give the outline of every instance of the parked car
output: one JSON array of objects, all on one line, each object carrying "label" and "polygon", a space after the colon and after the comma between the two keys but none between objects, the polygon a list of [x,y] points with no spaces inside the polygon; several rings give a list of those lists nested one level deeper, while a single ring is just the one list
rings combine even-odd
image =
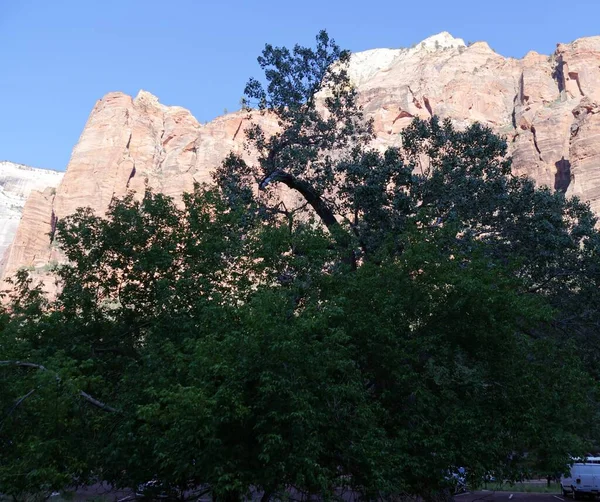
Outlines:
[{"label": "parked car", "polygon": [[600,457],[587,457],[584,459],[579,459],[571,466],[570,473],[561,477],[561,488],[564,496],[572,495],[574,499],[578,500],[588,495],[597,496],[600,494]]}]

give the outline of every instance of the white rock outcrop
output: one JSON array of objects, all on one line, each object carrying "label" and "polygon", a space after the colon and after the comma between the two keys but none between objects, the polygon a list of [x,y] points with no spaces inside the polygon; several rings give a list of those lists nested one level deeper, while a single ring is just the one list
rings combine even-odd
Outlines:
[{"label": "white rock outcrop", "polygon": [[48,187],[53,188],[58,186],[63,177],[64,173],[50,170],[35,168],[6,161],[0,161],[0,256],[2,256],[13,240],[27,199],[33,190],[42,191]]}]

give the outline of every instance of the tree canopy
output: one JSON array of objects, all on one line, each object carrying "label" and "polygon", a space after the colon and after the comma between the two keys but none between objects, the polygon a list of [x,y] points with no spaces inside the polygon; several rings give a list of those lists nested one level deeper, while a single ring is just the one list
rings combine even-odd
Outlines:
[{"label": "tree canopy", "polygon": [[[264,112],[276,116],[280,130],[268,136],[256,120],[247,131],[247,147],[256,155],[254,164],[232,153],[216,171],[212,185],[199,185],[179,203],[151,191],[113,200],[104,219],[83,208],[58,222],[56,238],[68,261],[53,272],[61,287],[56,298],[48,298],[23,270],[15,279],[10,301],[0,318],[0,491],[19,499],[101,479],[115,486],[135,488],[147,482],[146,494],[192,499],[209,492],[215,500],[234,501],[252,493],[266,500],[315,496],[333,500],[349,489],[372,501],[413,493],[433,501],[451,494],[454,471],[463,466],[474,484],[491,472],[501,479],[517,480],[533,467],[546,474],[564,471],[572,456],[583,454],[596,446],[599,269],[596,219],[586,204],[512,175],[506,142],[481,124],[457,131],[448,120],[416,120],[403,133],[403,147],[378,151],[370,147],[372,133],[347,72],[351,57],[321,31],[315,49],[266,47],[259,61],[266,79],[248,82],[245,102],[252,119]],[[277,186],[282,184],[299,195],[300,204],[284,204]]]}]

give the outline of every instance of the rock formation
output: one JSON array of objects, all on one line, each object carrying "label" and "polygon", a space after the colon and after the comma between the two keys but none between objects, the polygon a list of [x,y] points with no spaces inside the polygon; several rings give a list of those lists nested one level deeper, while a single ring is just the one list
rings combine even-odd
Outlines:
[{"label": "rock formation", "polygon": [[[468,46],[446,33],[441,33],[409,49],[380,49],[354,54],[351,61],[350,74],[358,90],[367,116],[373,118],[377,136],[375,144],[380,148],[401,143],[401,130],[415,117],[427,118],[434,114],[451,120],[460,128],[473,121],[482,122],[507,137],[514,160],[514,173],[531,175],[537,182],[590,201],[593,210],[600,211],[600,37],[583,38],[568,44],[560,44],[550,57],[531,52],[521,59],[506,58],[496,53],[483,41]],[[48,237],[54,223],[81,206],[89,206],[102,215],[113,197],[123,196],[129,189],[140,193],[147,186],[176,197],[193,186],[194,181],[207,181],[211,171],[231,150],[242,154],[246,114],[235,113],[220,117],[205,125],[201,124],[184,108],[163,106],[149,93],[141,91],[135,99],[121,93],[108,94],[97,103],[74,150],[65,175],[55,194],[49,191],[33,193],[26,205],[14,243],[5,257],[4,275],[10,275],[23,265],[41,269],[56,256]],[[267,117],[261,117],[268,129],[274,127]]]},{"label": "rock formation", "polygon": [[[61,260],[61,255],[53,245],[49,237],[59,219],[74,212],[78,207],[90,207],[98,214],[104,214],[113,198],[121,197],[131,190],[142,195],[146,187],[180,199],[181,193],[192,190],[194,182],[209,182],[212,167],[219,165],[228,152],[233,151],[248,156],[243,150],[244,127],[248,120],[246,112],[226,115],[202,126],[185,108],[161,105],[157,98],[148,92],[141,91],[134,99],[122,93],[110,93],[97,102],[75,147],[63,179],[57,189],[33,192],[25,206],[22,218],[13,242],[2,260],[2,277],[12,276],[20,267],[26,267],[43,275],[50,264]],[[275,128],[274,122],[265,115],[262,119],[267,130]]]},{"label": "rock formation", "polygon": [[0,257],[4,255],[7,249],[13,240],[22,215],[25,202],[33,191],[55,188],[60,182],[64,173],[31,167],[6,161],[0,161]]},{"label": "rock formation", "polygon": [[598,115],[600,99],[600,37],[584,38],[569,44],[559,44],[554,54],[548,57],[531,51],[521,61],[496,54],[484,41],[467,46],[459,39],[455,39],[445,32],[424,41],[413,49],[377,50],[356,54],[351,73],[357,83],[366,112],[374,119],[379,142],[382,146],[400,143],[399,133],[415,116],[426,118],[433,114],[450,119],[459,127],[477,121],[492,127],[498,133],[508,137],[515,173],[531,175],[537,182],[589,200],[596,211],[600,210],[600,144],[600,119]]}]

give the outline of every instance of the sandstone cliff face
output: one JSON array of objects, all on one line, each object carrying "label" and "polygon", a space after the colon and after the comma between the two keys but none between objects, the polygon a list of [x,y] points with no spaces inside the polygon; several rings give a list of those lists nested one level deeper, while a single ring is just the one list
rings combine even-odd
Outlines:
[{"label": "sandstone cliff face", "polygon": [[[554,55],[546,56],[531,52],[520,60],[499,56],[483,41],[467,47],[463,41],[442,32],[409,49],[378,49],[353,55],[350,72],[367,115],[373,118],[377,135],[376,146],[383,148],[401,143],[400,131],[415,117],[427,118],[434,114],[451,120],[459,127],[478,120],[507,137],[514,160],[514,172],[528,174],[543,184],[590,201],[595,211],[600,209],[600,37],[584,38],[569,44],[559,44]],[[90,206],[101,215],[105,212],[111,200],[133,190],[141,194],[146,186],[178,198],[181,193],[192,188],[194,181],[209,181],[211,171],[231,150],[246,155],[243,149],[244,130],[247,121],[246,114],[236,113],[223,116],[205,125],[199,124],[187,109],[163,106],[152,94],[142,91],[134,99],[121,93],[110,93],[97,103],[74,150],[65,175],[54,196],[49,192],[35,193],[27,203],[15,241],[6,257],[5,275],[10,275],[22,266],[42,267],[56,257],[47,237],[54,223],[81,206]],[[268,117],[260,117],[267,129],[276,127]]]},{"label": "sandstone cliff face", "polygon": [[600,143],[597,136],[600,132],[600,117],[597,113],[600,100],[600,37],[581,39],[569,44],[559,44],[555,53],[548,57],[531,51],[521,60],[505,58],[497,54],[483,41],[468,47],[460,40],[443,33],[422,42],[413,49],[377,50],[355,55],[351,73],[358,85],[365,110],[374,120],[379,143],[383,146],[401,143],[400,132],[415,117],[427,118],[433,114],[450,119],[459,127],[475,121],[488,125],[508,139],[516,173],[530,175],[539,183],[589,200],[595,211],[600,211]]},{"label": "sandstone cliff face", "polygon": [[0,258],[5,253],[15,236],[26,200],[34,190],[42,190],[55,187],[61,182],[64,173],[31,167],[6,161],[0,161]]},{"label": "sandstone cliff face", "polygon": [[161,105],[156,97],[141,90],[135,99],[120,93],[108,94],[96,104],[85,127],[82,135],[72,154],[63,182],[58,189],[54,209],[57,218],[62,218],[78,207],[89,206],[100,214],[104,212],[113,198],[122,196],[129,190],[143,193],[146,186],[175,197],[192,188],[194,181],[208,181],[209,166],[217,165],[228,150],[239,150],[242,142],[233,140],[235,131],[243,120],[241,116],[230,116],[218,119],[203,127],[186,109]]},{"label": "sandstone cliff face", "polygon": [[[248,157],[243,148],[244,130],[248,122],[247,113],[236,113],[218,118],[203,126],[185,108],[164,106],[150,93],[141,90],[135,98],[119,93],[110,93],[97,102],[73,152],[62,182],[55,191],[33,192],[27,202],[13,244],[4,255],[2,277],[12,276],[20,267],[27,267],[42,277],[50,264],[61,261],[60,251],[50,242],[49,235],[58,221],[81,207],[90,207],[98,214],[104,214],[113,198],[123,197],[128,191],[134,191],[141,197],[147,187],[174,197],[178,202],[183,191],[191,191],[195,182],[209,182],[212,168],[218,165],[231,150]],[[266,130],[274,130],[275,124],[267,115],[261,118]]]}]

